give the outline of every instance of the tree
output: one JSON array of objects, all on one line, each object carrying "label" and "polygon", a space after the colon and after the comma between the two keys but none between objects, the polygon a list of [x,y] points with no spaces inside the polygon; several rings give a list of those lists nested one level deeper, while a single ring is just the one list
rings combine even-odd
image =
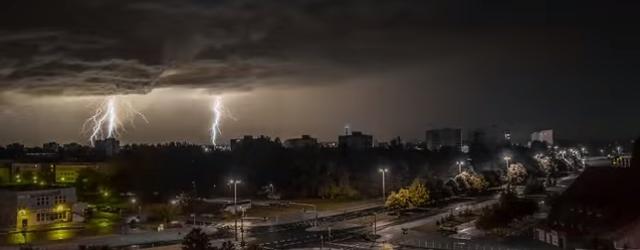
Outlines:
[{"label": "tree", "polygon": [[410,202],[412,206],[417,207],[425,205],[428,202],[429,198],[429,191],[422,182],[416,179],[411,185],[408,189],[409,193],[409,202]]},{"label": "tree", "polygon": [[507,175],[506,177],[509,184],[514,185],[521,184],[525,180],[527,176],[527,172],[525,167],[521,164],[517,163],[518,164],[510,164],[510,165],[507,170]]},{"label": "tree", "polygon": [[489,186],[489,184],[482,175],[477,174],[467,171],[465,171],[461,173],[455,178],[457,182],[461,182],[465,184],[466,188],[473,193],[480,193],[485,191]]},{"label": "tree", "polygon": [[396,192],[392,192],[388,197],[385,204],[388,208],[395,209],[401,209],[408,208],[410,205],[410,194],[408,189],[402,188]]},{"label": "tree", "polygon": [[212,249],[209,241],[209,237],[199,228],[194,228],[185,236],[182,242],[182,249],[185,250],[208,250]]},{"label": "tree", "polygon": [[429,192],[425,186],[421,181],[415,180],[412,185],[406,188],[401,188],[396,192],[392,192],[388,197],[385,204],[388,207],[392,209],[403,209],[413,207],[421,206],[426,204],[429,198]]}]

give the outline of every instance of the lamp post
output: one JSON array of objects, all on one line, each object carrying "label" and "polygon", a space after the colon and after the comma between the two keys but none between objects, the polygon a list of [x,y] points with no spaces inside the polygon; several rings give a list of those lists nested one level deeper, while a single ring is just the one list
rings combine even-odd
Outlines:
[{"label": "lamp post", "polygon": [[233,179],[229,181],[230,186],[231,185],[233,185],[234,193],[234,209],[235,227],[234,225],[235,231],[235,240],[238,241],[238,236],[237,213],[237,184],[240,184],[241,182],[242,181]]},{"label": "lamp post", "polygon": [[504,159],[506,163],[506,167],[508,168],[509,166],[509,162],[511,159],[511,157],[509,156],[504,156],[503,160]]},{"label": "lamp post", "polygon": [[504,159],[506,163],[507,183],[507,192],[510,192],[511,190],[511,181],[509,175],[509,162],[511,159],[511,157],[509,156],[504,156],[503,160]]},{"label": "lamp post", "polygon": [[[131,204],[132,204],[134,210],[136,207],[137,201],[138,200],[134,197],[130,199]],[[141,205],[138,205],[137,208],[138,216],[141,216]]]},{"label": "lamp post", "polygon": [[464,165],[464,161],[457,161],[456,164],[457,165],[459,170],[459,174],[463,173],[462,172],[462,166]]},{"label": "lamp post", "polygon": [[390,171],[386,168],[384,168],[379,169],[379,171],[382,175],[382,194],[383,202],[387,201],[386,200],[385,182],[385,174]]}]

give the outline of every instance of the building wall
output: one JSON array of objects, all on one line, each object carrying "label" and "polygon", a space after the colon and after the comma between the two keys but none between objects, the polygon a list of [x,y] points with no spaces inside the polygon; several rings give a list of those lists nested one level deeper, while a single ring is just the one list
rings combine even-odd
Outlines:
[{"label": "building wall", "polygon": [[72,221],[71,207],[77,202],[75,188],[53,188],[51,189],[46,189],[26,191],[18,191],[8,190],[2,191],[0,197],[4,197],[3,201],[7,201],[7,205],[3,205],[1,210],[2,214],[0,217],[9,219],[0,220],[2,223],[1,227],[14,227],[19,230],[25,226],[45,225],[60,222],[67,222]]},{"label": "building wall", "polygon": [[318,145],[317,139],[311,137],[307,135],[304,135],[300,138],[295,138],[286,140],[284,144],[284,147],[289,148],[305,148],[314,147]]}]

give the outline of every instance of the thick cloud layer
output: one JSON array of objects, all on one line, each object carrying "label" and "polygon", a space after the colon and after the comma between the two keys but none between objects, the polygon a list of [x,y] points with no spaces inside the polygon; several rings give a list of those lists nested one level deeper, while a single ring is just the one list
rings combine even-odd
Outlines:
[{"label": "thick cloud layer", "polygon": [[[475,74],[504,68],[512,72],[553,69],[560,65],[574,71],[588,71],[588,66],[574,63],[585,58],[586,45],[578,42],[587,35],[605,38],[611,27],[624,28],[628,18],[623,7],[596,8],[583,2],[579,5],[549,1],[525,1],[509,2],[402,0],[398,1],[336,0],[152,0],[3,0],[0,27],[0,89],[43,95],[94,95],[144,93],[159,87],[209,88],[213,90],[248,89],[265,85],[292,85],[326,84],[368,72],[380,73],[381,69],[392,74],[410,74],[429,68],[436,72]],[[628,40],[616,32],[606,39]]]}]

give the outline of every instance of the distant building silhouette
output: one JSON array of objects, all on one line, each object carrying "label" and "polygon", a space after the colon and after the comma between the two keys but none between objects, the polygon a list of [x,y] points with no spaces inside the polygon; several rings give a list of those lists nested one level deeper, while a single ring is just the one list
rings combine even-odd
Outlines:
[{"label": "distant building silhouette", "polygon": [[119,153],[120,149],[120,143],[117,139],[113,138],[107,138],[103,140],[97,140],[95,143],[95,148],[98,153],[99,154],[104,156],[109,157],[113,156]]},{"label": "distant building silhouette", "polygon": [[230,146],[231,150],[235,150],[243,148],[247,149],[250,148],[255,148],[275,146],[280,147],[282,146],[278,138],[274,140],[267,136],[262,135],[258,137],[254,137],[251,135],[246,135],[239,139],[230,139]]},{"label": "distant building silhouette", "polygon": [[60,144],[59,144],[55,142],[51,142],[43,144],[43,151],[49,153],[58,153],[61,147]]},{"label": "distant building silhouette", "polygon": [[426,136],[425,140],[427,149],[432,151],[437,150],[443,147],[449,147],[459,151],[462,149],[462,130],[458,128],[444,128],[442,129],[438,129],[430,130],[426,131]]},{"label": "distant building silhouette", "polygon": [[338,144],[340,148],[343,148],[355,150],[362,150],[372,148],[373,144],[373,136],[364,134],[358,131],[354,131],[348,135],[343,135],[339,136]]},{"label": "distant building silhouette", "polygon": [[318,146],[318,142],[316,138],[314,138],[309,135],[302,135],[302,137],[300,138],[295,138],[287,139],[284,143],[284,147],[297,149],[308,148],[316,147]]}]

